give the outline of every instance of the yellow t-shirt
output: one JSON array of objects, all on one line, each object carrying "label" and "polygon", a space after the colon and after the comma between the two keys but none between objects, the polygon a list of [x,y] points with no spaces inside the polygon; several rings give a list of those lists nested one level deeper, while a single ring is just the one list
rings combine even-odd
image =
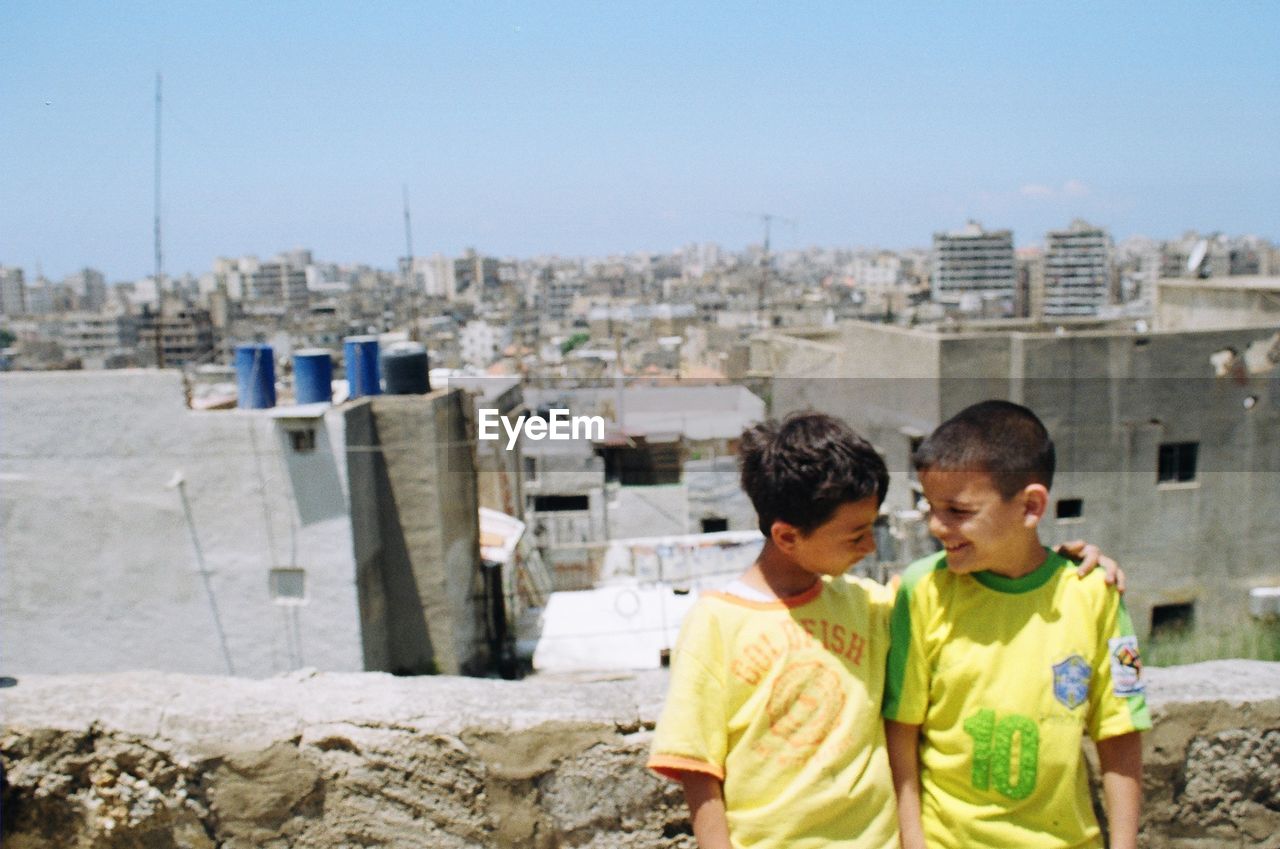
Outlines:
[{"label": "yellow t-shirt", "polygon": [[1152,727],[1143,693],[1137,642],[1120,594],[1105,585],[1101,571],[1079,579],[1071,562],[1053,552],[1035,572],[1014,580],[986,572],[958,576],[946,570],[944,552],[917,562],[904,573],[891,622],[892,639],[883,712],[888,719],[921,726],[920,751],[923,824],[929,847],[1102,847],[1101,835],[1090,804],[1082,746],[1083,732],[1096,741]]},{"label": "yellow t-shirt", "polygon": [[685,771],[705,772],[722,780],[731,840],[739,849],[895,849],[898,845],[895,804],[880,714],[892,597],[890,589],[863,578],[825,579],[803,594],[783,601],[757,602],[717,592],[704,592],[684,622],[673,658],[669,689],[648,766],[670,779]]}]

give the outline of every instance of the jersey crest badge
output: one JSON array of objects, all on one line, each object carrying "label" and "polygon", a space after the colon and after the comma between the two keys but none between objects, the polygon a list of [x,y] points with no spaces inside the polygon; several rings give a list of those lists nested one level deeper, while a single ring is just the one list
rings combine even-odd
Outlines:
[{"label": "jersey crest badge", "polygon": [[1142,664],[1136,636],[1130,635],[1112,638],[1108,642],[1114,694],[1118,697],[1126,697],[1144,693],[1144,687],[1141,677]]},{"label": "jersey crest badge", "polygon": [[1092,670],[1087,662],[1078,654],[1069,657],[1053,666],[1053,689],[1055,698],[1069,709],[1075,709],[1087,701]]}]

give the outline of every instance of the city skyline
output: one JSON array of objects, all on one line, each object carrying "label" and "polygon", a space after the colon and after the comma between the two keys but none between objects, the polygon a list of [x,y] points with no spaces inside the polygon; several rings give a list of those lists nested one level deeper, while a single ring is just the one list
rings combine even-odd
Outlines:
[{"label": "city skyline", "polygon": [[773,247],[926,248],[932,235],[975,218],[992,228],[1012,229],[1021,247],[1082,217],[1116,237],[1174,238],[1187,229],[1280,237],[1274,198],[1280,195],[1280,160],[1267,154],[1280,130],[1280,61],[1271,49],[1280,31],[1280,11],[1270,5],[1183,3],[1153,12],[1092,4],[1065,10],[1004,4],[845,9],[828,3],[795,9],[769,4],[732,15],[670,4],[637,8],[558,5],[555,11],[514,3],[474,9],[293,4],[180,9],[141,5],[9,3],[0,48],[18,58],[0,89],[0,145],[10,166],[0,171],[0,264],[36,268],[54,280],[88,265],[106,270],[113,281],[152,273],[154,78],[164,74],[163,218],[165,274],[202,273],[216,256],[262,255],[304,245],[329,261],[392,267],[405,250],[400,190],[409,187],[415,253],[592,256],[673,249],[690,242],[717,242],[732,249],[761,240],[760,212],[796,220],[772,227]]}]

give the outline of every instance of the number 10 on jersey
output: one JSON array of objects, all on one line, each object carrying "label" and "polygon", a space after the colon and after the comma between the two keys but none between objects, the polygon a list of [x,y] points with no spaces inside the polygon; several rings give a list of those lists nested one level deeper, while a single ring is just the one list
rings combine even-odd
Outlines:
[{"label": "number 10 on jersey", "polygon": [[1036,780],[1038,748],[1038,729],[1033,719],[1017,714],[1010,714],[997,719],[994,709],[981,709],[963,722],[964,731],[972,738],[974,746],[971,779],[973,787],[978,790],[988,790],[994,782],[995,789],[1010,799],[1021,800],[1030,796],[1034,789]]}]

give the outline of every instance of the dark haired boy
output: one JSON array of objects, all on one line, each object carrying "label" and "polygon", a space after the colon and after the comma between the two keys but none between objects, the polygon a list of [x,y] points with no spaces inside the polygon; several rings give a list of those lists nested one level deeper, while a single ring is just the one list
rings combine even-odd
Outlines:
[{"label": "dark haired boy", "polygon": [[1029,409],[1006,401],[988,401],[969,407],[942,425],[920,446],[914,460],[930,510],[929,528],[945,550],[910,566],[903,575],[891,621],[892,641],[883,710],[905,849],[924,847],[1102,847],[1101,835],[1090,804],[1080,738],[1086,732],[1097,744],[1113,849],[1135,847],[1141,794],[1141,732],[1152,727],[1143,695],[1137,642],[1123,602],[1098,576],[1076,581],[1074,564],[1040,545],[1037,525],[1046,512],[1054,468],[1054,447],[1045,427]]},{"label": "dark haired boy", "polygon": [[873,526],[889,483],[885,465],[874,449],[839,420],[821,414],[801,414],[745,431],[740,451],[742,485],[757,511],[765,543],[755,563],[723,592],[704,592],[684,622],[673,660],[668,698],[656,731],[649,767],[683,783],[700,849],[739,847],[898,847],[896,816],[879,706],[883,690],[892,592],[875,582],[843,575],[849,567],[874,550]]}]

